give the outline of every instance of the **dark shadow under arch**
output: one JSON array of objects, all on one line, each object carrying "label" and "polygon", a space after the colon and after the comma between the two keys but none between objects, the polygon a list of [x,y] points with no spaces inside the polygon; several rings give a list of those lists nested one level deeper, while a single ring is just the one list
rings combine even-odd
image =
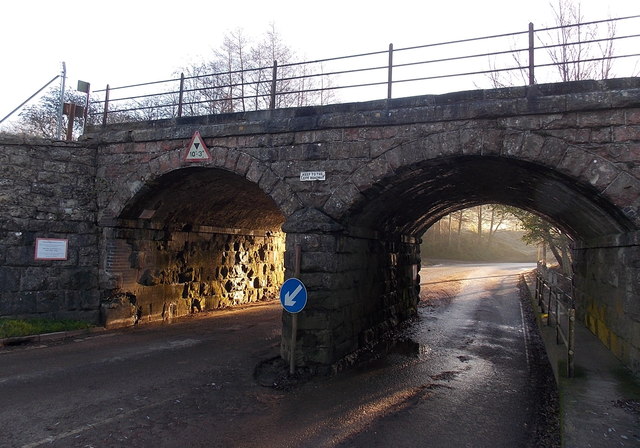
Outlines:
[{"label": "dark shadow under arch", "polygon": [[279,229],[285,218],[273,200],[255,184],[238,175],[221,169],[196,167],[174,170],[146,184],[125,207],[119,217],[123,219],[136,219],[145,218],[162,223],[167,226],[187,226],[201,225],[230,228],[253,229]]},{"label": "dark shadow under arch", "polygon": [[381,180],[362,194],[366,199],[352,207],[346,224],[388,232],[399,232],[410,235],[421,235],[428,227],[447,214],[465,208],[487,203],[500,203],[514,206],[541,215],[577,239],[583,240],[635,230],[633,223],[617,208],[590,186],[581,184],[561,173],[534,163],[501,157],[483,156],[459,156],[426,161],[407,168]]}]

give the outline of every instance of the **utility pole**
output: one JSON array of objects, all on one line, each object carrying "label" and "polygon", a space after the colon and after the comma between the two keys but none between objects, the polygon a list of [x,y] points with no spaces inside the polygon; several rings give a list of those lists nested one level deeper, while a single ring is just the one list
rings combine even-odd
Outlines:
[{"label": "utility pole", "polygon": [[56,139],[59,140],[61,139],[62,125],[62,119],[64,103],[65,84],[66,78],[66,64],[63,60],[62,65],[62,72],[61,76],[62,76],[60,92],[59,107],[58,111],[57,124]]}]

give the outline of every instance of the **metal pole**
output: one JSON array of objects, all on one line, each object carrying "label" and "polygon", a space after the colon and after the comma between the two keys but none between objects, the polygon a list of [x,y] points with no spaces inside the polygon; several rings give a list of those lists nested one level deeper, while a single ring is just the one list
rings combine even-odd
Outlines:
[{"label": "metal pole", "polygon": [[86,96],[85,107],[83,117],[83,126],[82,133],[84,134],[85,129],[87,124],[89,105],[90,105],[90,85],[88,85]]},{"label": "metal pole", "polygon": [[393,79],[392,75],[393,67],[393,44],[391,43],[389,44],[388,59],[388,86],[387,99],[391,99],[392,95],[392,85]]},{"label": "metal pole", "polygon": [[181,73],[180,82],[179,94],[179,98],[178,111],[177,116],[180,117],[182,116],[183,103],[184,83],[184,73]]},{"label": "metal pole", "polygon": [[57,123],[56,139],[59,140],[61,139],[62,122],[64,99],[65,88],[66,76],[66,63],[62,62],[62,76],[60,93]]},{"label": "metal pole", "polygon": [[575,350],[575,308],[571,308],[568,310],[569,318],[568,341],[568,349],[567,372],[567,377],[573,377],[575,373],[575,366],[574,362]]},{"label": "metal pole", "polygon": [[556,344],[560,344],[561,342],[561,330],[560,309],[560,303],[558,295],[555,295],[555,315],[556,337]]},{"label": "metal pole", "polygon": [[109,92],[110,92],[109,88],[109,84],[107,84],[105,91],[105,100],[103,114],[103,123],[102,121],[103,126],[106,126],[107,122],[108,109],[109,103]]},{"label": "metal pole", "polygon": [[71,141],[73,137],[73,127],[75,118],[76,108],[76,104],[74,103],[69,103],[68,112],[67,117],[68,115],[68,121],[67,125],[66,138],[67,141]]},{"label": "metal pole", "polygon": [[277,69],[278,65],[277,60],[274,60],[271,89],[270,108],[271,110],[275,109],[276,99],[276,87],[277,73]]},{"label": "metal pole", "polygon": [[[294,375],[295,371],[295,358],[296,344],[298,321],[298,316],[296,312],[292,316],[292,324],[291,343],[290,362],[290,366],[289,373]],[[298,278],[300,274],[301,256],[301,245],[296,243],[295,248],[294,275],[295,278]]]},{"label": "metal pole", "polygon": [[529,24],[529,34],[528,32],[529,38],[529,85],[534,85],[535,83],[534,69],[535,65],[534,58],[534,27],[532,21]]},{"label": "metal pole", "polygon": [[548,285],[549,293],[548,297],[547,314],[547,326],[551,326],[551,306],[552,294],[551,285]]},{"label": "metal pole", "polygon": [[540,276],[538,271],[536,271],[535,282],[536,280],[535,287],[535,300],[538,306],[540,306]]}]

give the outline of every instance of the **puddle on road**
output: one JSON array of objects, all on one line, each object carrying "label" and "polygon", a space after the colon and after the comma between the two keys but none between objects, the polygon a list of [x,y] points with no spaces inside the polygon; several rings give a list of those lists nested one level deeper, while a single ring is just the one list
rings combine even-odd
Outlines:
[{"label": "puddle on road", "polygon": [[423,344],[421,344],[411,339],[403,339],[394,341],[387,349],[387,354],[398,354],[403,356],[416,358],[420,358],[427,355],[431,352],[431,348]]},{"label": "puddle on road", "polygon": [[359,356],[358,360],[355,364],[355,368],[359,370],[366,370],[401,363],[408,361],[413,362],[415,361],[420,362],[426,360],[432,352],[432,348],[426,344],[421,344],[410,338],[400,338],[396,339],[380,341],[373,347]]},{"label": "puddle on road", "polygon": [[[360,371],[400,363],[404,360],[424,361],[432,351],[431,347],[417,342],[410,338],[399,338],[399,339],[379,341],[375,346],[360,354],[352,365],[353,368]],[[315,375],[303,369],[297,369],[295,374],[290,375],[288,371],[288,363],[279,357],[274,357],[261,362],[255,367],[254,378],[261,386],[284,390],[290,389],[310,380]]]}]

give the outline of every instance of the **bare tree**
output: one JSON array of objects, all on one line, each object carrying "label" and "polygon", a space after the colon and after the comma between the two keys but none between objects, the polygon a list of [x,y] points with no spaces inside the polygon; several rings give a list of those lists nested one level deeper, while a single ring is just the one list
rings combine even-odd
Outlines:
[{"label": "bare tree", "polygon": [[613,44],[616,31],[614,22],[609,22],[604,40],[599,39],[600,30],[597,24],[584,24],[585,19],[582,13],[581,2],[569,0],[557,0],[557,4],[551,4],[551,8],[554,14],[555,26],[548,33],[546,38],[541,40],[547,48],[547,53],[555,65],[562,81],[570,81],[588,79],[606,79],[612,76],[612,58],[615,49]]},{"label": "bare tree", "polygon": [[[58,87],[51,89],[41,97],[38,103],[26,107],[19,113],[19,120],[11,125],[10,132],[55,139],[57,135],[57,119],[60,106],[60,95]],[[81,106],[85,105],[86,99],[84,95],[72,90],[66,90],[64,97],[64,102],[69,103],[73,103]],[[77,136],[82,132],[84,117],[77,117],[73,125],[73,135]],[[65,130],[68,123],[68,117],[64,114],[62,125]]]},{"label": "bare tree", "polygon": [[[606,29],[599,23],[586,23],[580,1],[572,0],[556,0],[556,3],[549,3],[553,16],[553,22],[547,29],[546,33],[536,33],[538,41],[545,50],[550,62],[554,65],[561,82],[589,79],[607,79],[613,77],[613,57],[615,53],[616,24],[612,21],[606,22]],[[529,63],[522,60],[524,53],[515,42],[512,44],[511,63],[508,67],[500,65],[495,59],[489,58],[489,72],[487,76],[492,87],[497,88],[529,84]]]},{"label": "bare tree", "polygon": [[272,82],[275,64],[277,63],[276,102],[275,107],[290,107],[323,104],[333,98],[325,91],[329,81],[325,75],[313,73],[307,64],[296,62],[297,57],[293,49],[286,44],[272,23],[267,31],[259,41],[253,42],[248,38],[242,29],[237,29],[226,34],[220,47],[214,51],[211,59],[185,68],[185,96],[186,114],[195,115],[265,109],[270,107]]},{"label": "bare tree", "polygon": [[239,28],[234,31],[227,33],[224,37],[221,47],[215,52],[216,58],[220,63],[217,65],[224,67],[225,73],[221,76],[225,85],[226,94],[222,93],[226,100],[222,105],[222,112],[246,111],[245,96],[245,71],[247,68],[247,55],[249,43],[242,29]]}]

